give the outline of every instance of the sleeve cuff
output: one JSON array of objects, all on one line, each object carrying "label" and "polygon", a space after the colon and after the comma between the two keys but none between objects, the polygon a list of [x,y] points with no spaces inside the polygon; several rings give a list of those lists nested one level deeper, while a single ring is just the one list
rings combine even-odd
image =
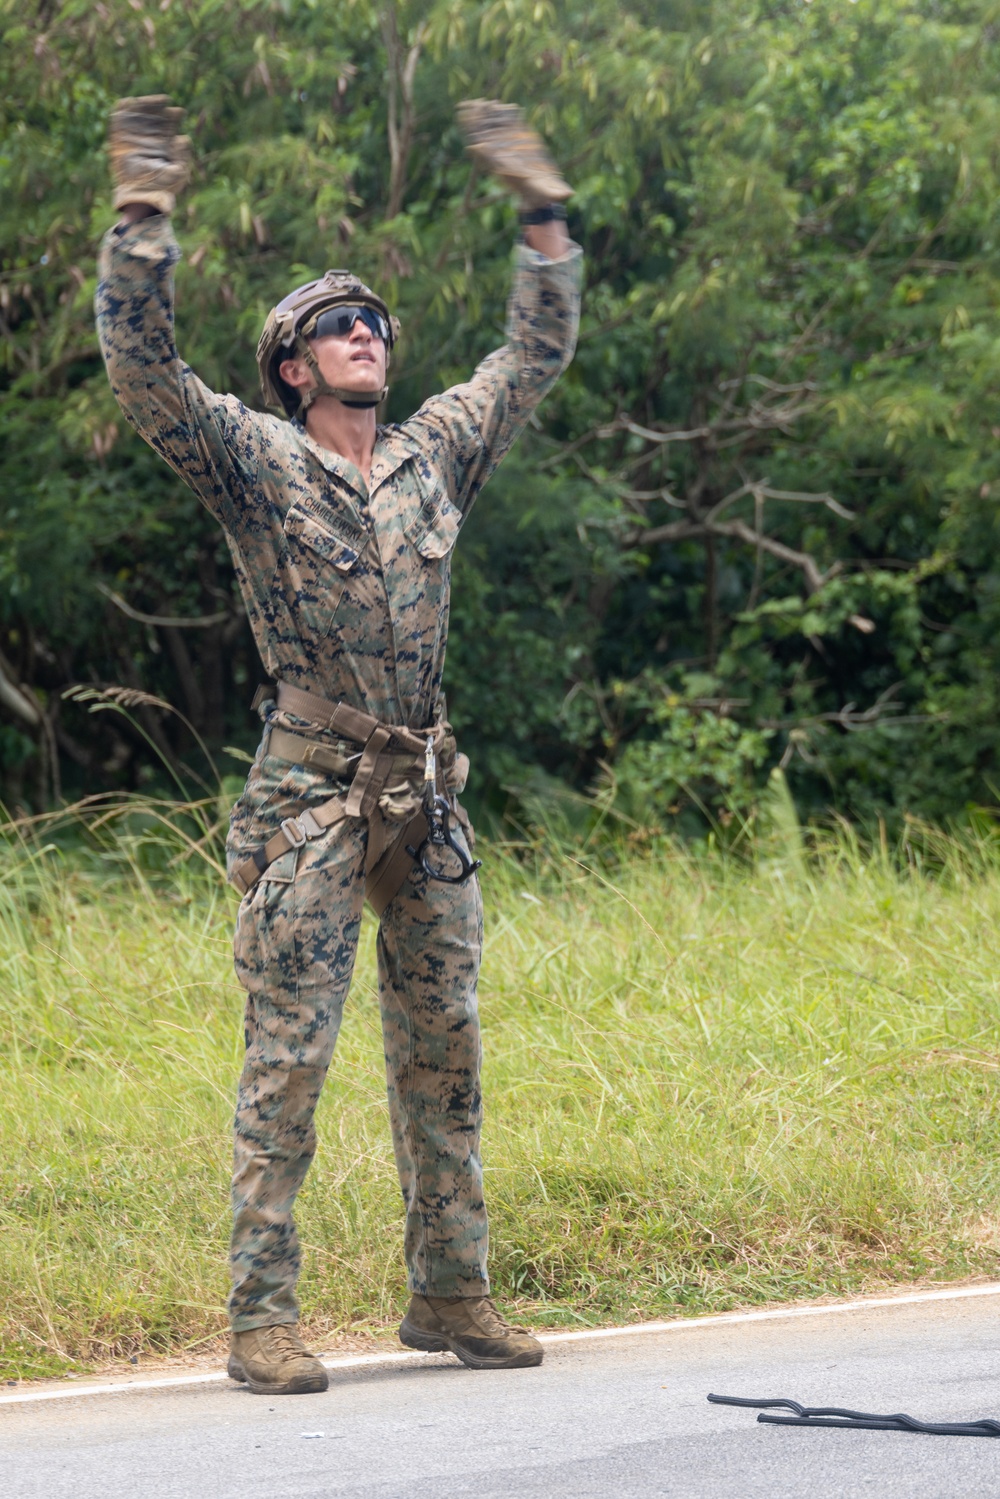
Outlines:
[{"label": "sleeve cuff", "polygon": [[516,253],[519,263],[526,267],[542,267],[552,265],[564,265],[574,261],[582,256],[582,250],[580,246],[571,240],[567,251],[561,256],[553,259],[534,249],[523,242],[518,245]]},{"label": "sleeve cuff", "polygon": [[170,218],[162,214],[155,214],[130,224],[119,222],[109,228],[103,240],[102,253],[106,256],[111,256],[121,264],[131,260],[153,264],[175,264],[182,256],[174,234]]}]

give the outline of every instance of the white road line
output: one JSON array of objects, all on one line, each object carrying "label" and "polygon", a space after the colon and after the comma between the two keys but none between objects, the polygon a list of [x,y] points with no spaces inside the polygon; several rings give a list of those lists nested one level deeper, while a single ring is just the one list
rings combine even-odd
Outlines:
[{"label": "white road line", "polygon": [[[65,1387],[0,1395],[0,1404],[20,1403],[131,1391],[189,1386],[220,1381],[228,1377],[224,1368],[212,1372],[192,1375],[146,1378],[89,1385],[69,1385]],[[415,1351],[401,1351],[383,1354],[346,1356],[321,1360],[326,1367],[336,1369],[357,1366],[376,1366],[415,1359],[426,1359],[428,1355]]]},{"label": "white road line", "polygon": [[684,1331],[724,1324],[738,1324],[769,1320],[828,1315],[923,1302],[935,1302],[990,1295],[1000,1295],[1000,1282],[981,1285],[893,1296],[873,1297],[857,1301],[777,1308],[739,1313],[708,1314],[698,1317],[617,1327],[593,1329],[539,1335],[541,1342],[552,1343],[630,1335]]},{"label": "white road line", "polygon": [[[831,1303],[733,1313],[710,1314],[704,1316],[613,1327],[538,1334],[541,1343],[552,1344],[620,1337],[695,1331],[718,1326],[856,1312],[927,1302],[939,1302],[1000,1294],[1000,1282],[979,1285]],[[88,1385],[67,1384],[56,1388],[0,1395],[0,1405],[14,1404],[135,1391],[182,1387],[220,1381],[228,1377],[223,1368],[209,1373],[190,1375],[148,1378]],[[426,1360],[429,1356],[416,1350],[324,1358],[322,1362],[327,1369],[335,1370],[354,1367],[376,1367],[416,1360]]]}]

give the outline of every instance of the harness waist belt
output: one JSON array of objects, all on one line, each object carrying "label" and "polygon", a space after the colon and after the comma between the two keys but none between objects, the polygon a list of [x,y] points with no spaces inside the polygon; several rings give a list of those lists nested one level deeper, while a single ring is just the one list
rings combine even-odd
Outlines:
[{"label": "harness waist belt", "polygon": [[[320,770],[339,777],[348,777],[361,759],[360,753],[349,753],[346,744],[330,745],[278,727],[271,727],[267,746],[267,755]],[[392,771],[401,775],[411,771],[415,763],[414,754],[406,753],[393,756]]]},{"label": "harness waist belt", "polygon": [[269,732],[267,753],[351,781],[348,788],[326,802],[283,821],[278,831],[232,872],[229,880],[243,897],[249,893],[273,861],[349,817],[369,821],[366,861],[366,894],[379,915],[398,890],[411,865],[405,844],[423,839],[427,827],[415,781],[422,774],[428,735],[434,740],[443,791],[462,790],[467,766],[465,756],[457,756],[450,725],[442,720],[423,733],[401,726],[382,723],[371,715],[343,703],[334,704],[306,690],[277,683],[278,709],[363,747],[355,754],[343,753],[347,746],[327,744],[273,725]]},{"label": "harness waist belt", "polygon": [[278,727],[272,727],[267,741],[267,754],[283,760],[317,769],[339,777],[348,775],[361,756],[347,752],[347,746],[329,745]]},{"label": "harness waist belt", "polygon": [[397,745],[417,754],[423,754],[426,746],[426,733],[431,732],[442,738],[451,731],[447,724],[439,724],[424,732],[417,732],[405,726],[388,725],[381,722],[372,715],[343,703],[334,704],[309,691],[279,681],[277,685],[276,701],[279,709],[304,719],[319,728],[365,745],[377,731],[382,730],[394,739]]}]

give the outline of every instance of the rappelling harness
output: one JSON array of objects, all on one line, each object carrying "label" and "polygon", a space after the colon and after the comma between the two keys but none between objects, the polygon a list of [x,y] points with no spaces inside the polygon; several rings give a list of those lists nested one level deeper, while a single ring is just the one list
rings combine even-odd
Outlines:
[{"label": "rappelling harness", "polygon": [[451,819],[457,817],[471,842],[471,828],[455,797],[464,786],[468,768],[467,757],[458,754],[450,725],[442,719],[424,731],[388,724],[344,703],[332,703],[315,694],[283,682],[259,690],[253,706],[273,697],[280,711],[305,721],[313,732],[329,732],[345,743],[334,745],[270,724],[264,753],[351,781],[347,789],[318,806],[284,820],[275,834],[232,871],[230,881],[243,897],[250,892],[273,862],[348,818],[361,818],[369,823],[365,875],[366,898],[379,916],[396,894],[415,862],[431,880],[449,884],[463,884],[480,866],[457,841]]}]

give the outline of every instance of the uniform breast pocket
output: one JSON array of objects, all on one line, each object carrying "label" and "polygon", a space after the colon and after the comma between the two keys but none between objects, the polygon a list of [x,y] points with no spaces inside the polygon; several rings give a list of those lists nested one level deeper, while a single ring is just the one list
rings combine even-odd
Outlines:
[{"label": "uniform breast pocket", "polygon": [[325,636],[329,633],[349,579],[367,543],[367,534],[356,529],[344,518],[334,515],[321,517],[293,505],[288,512],[284,525],[284,583],[291,612],[303,628],[316,635]]},{"label": "uniform breast pocket", "polygon": [[443,492],[432,492],[426,494],[414,520],[407,525],[406,534],[420,556],[429,561],[439,560],[447,556],[454,546],[461,524],[462,514]]}]

